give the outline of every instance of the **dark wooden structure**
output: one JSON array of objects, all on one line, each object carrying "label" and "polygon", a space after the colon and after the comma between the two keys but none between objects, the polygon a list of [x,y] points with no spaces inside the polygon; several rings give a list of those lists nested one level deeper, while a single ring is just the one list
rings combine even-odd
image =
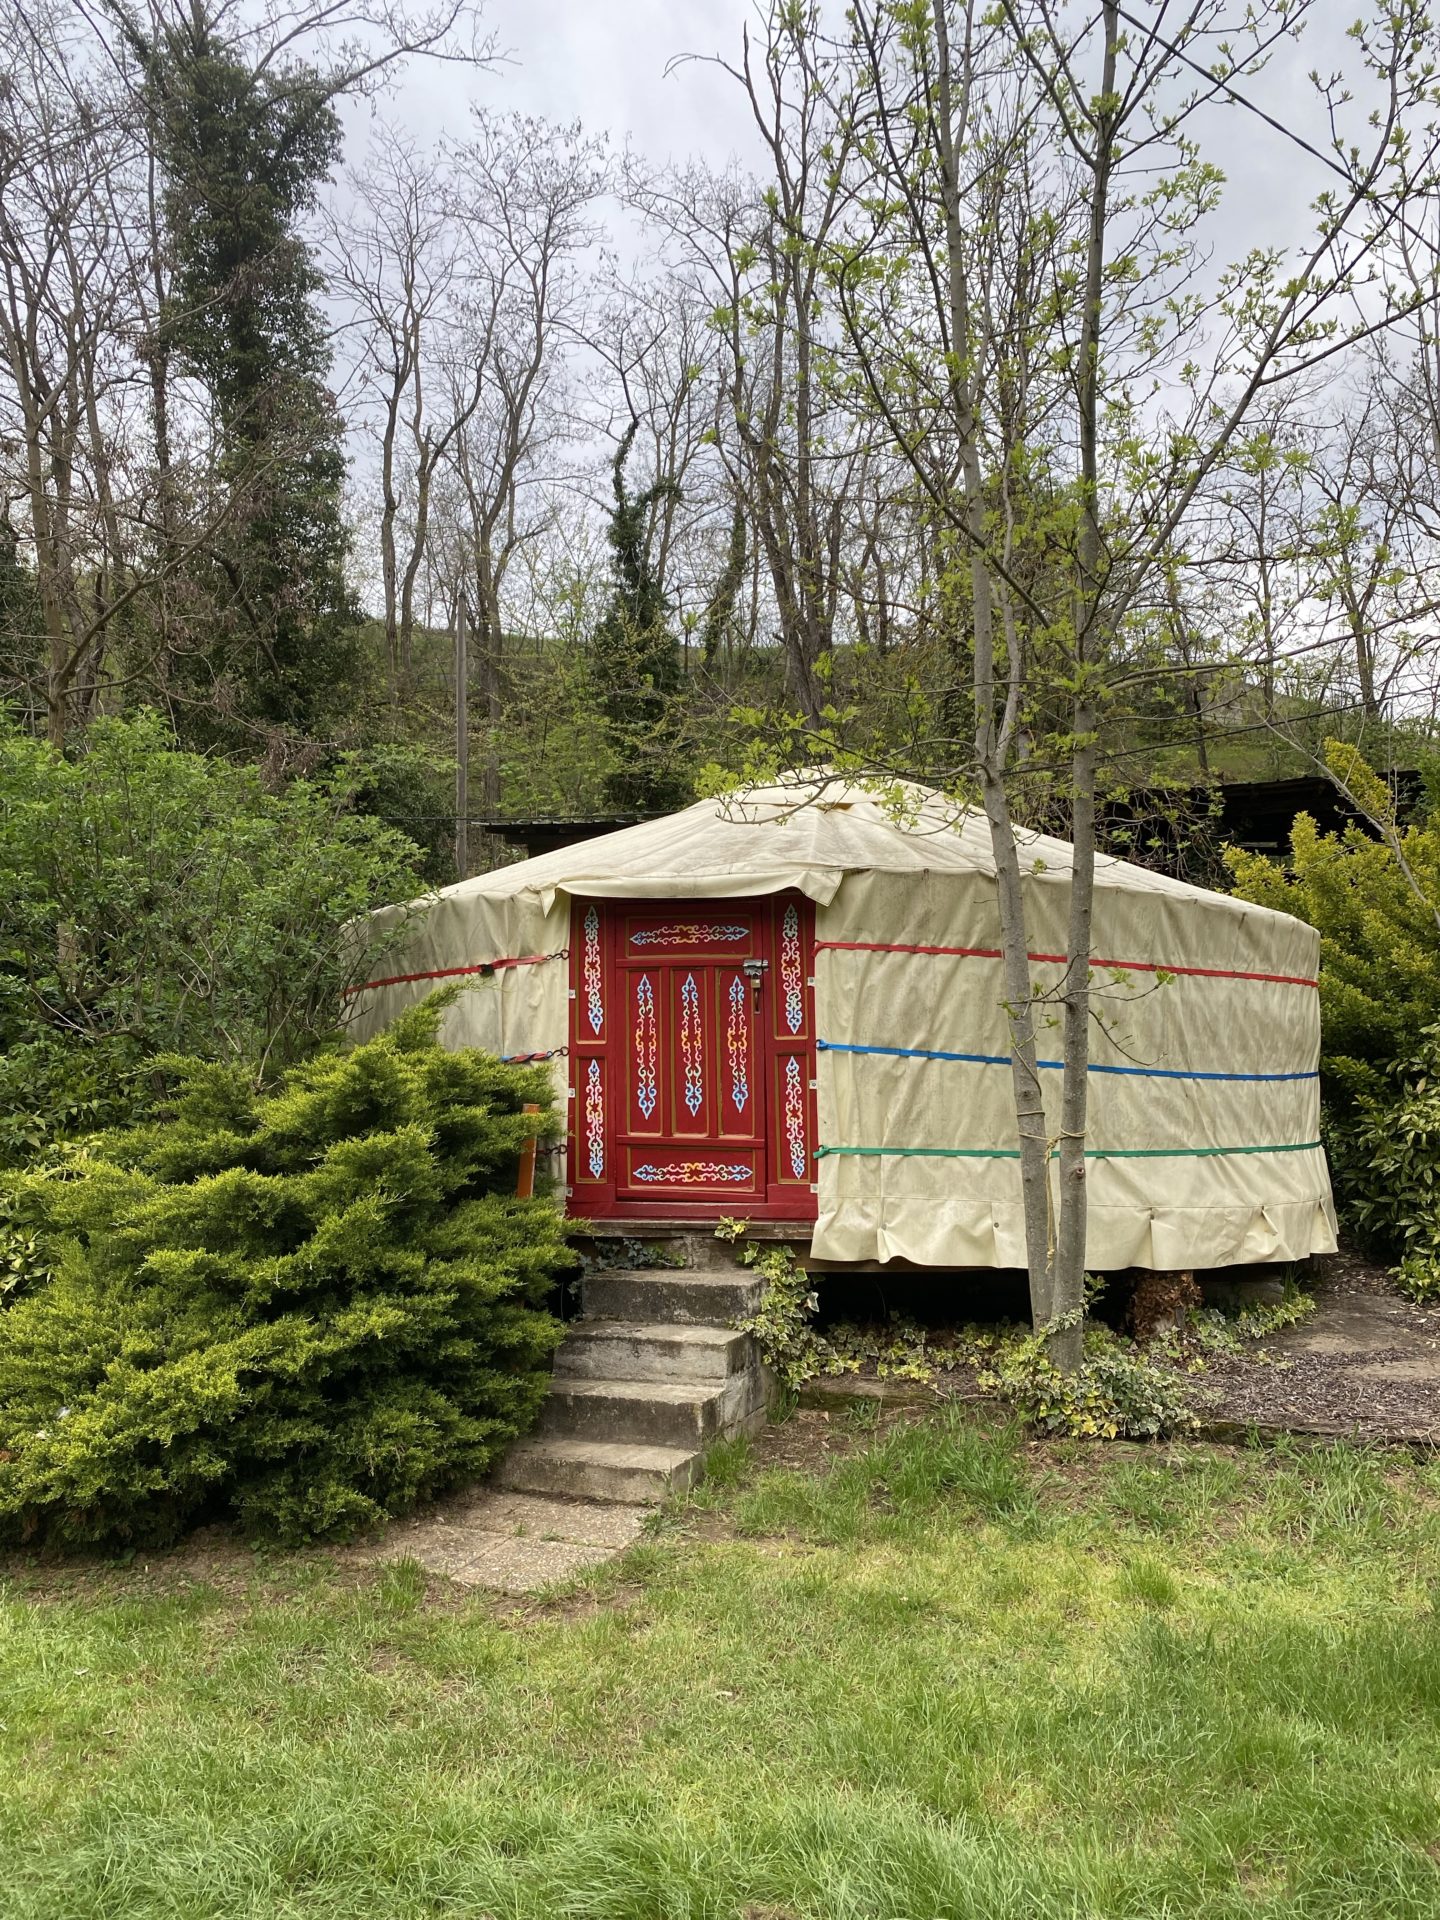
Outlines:
[{"label": "dark wooden structure", "polygon": [[[1137,790],[1124,802],[1110,802],[1101,808],[1101,837],[1107,852],[1203,885],[1225,884],[1220,849],[1229,844],[1271,856],[1284,854],[1296,816],[1307,813],[1325,833],[1334,833],[1351,824],[1372,831],[1329,778],[1317,773],[1280,779],[1220,783],[1213,787]],[[471,825],[518,849],[522,858],[537,857],[640,822],[649,816],[634,813],[584,817],[550,817],[528,820],[472,819]],[[1390,777],[1401,820],[1415,816],[1423,799],[1423,779],[1417,771],[1402,770]],[[1064,833],[1062,820],[1048,830]]]}]

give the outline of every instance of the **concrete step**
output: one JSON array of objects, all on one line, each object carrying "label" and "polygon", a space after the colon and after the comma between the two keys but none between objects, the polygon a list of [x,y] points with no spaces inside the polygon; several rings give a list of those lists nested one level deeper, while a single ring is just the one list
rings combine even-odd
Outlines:
[{"label": "concrete step", "polygon": [[[643,1247],[665,1265],[643,1270],[660,1272],[682,1270],[731,1273],[737,1266],[737,1243],[717,1238],[712,1228],[700,1222],[692,1226],[682,1223],[668,1230],[649,1223],[604,1224],[572,1222],[569,1239],[593,1251],[607,1250],[612,1254],[628,1245]],[[754,1244],[787,1243],[802,1255],[808,1252],[813,1233],[813,1223],[752,1222],[744,1240]]]},{"label": "concrete step", "polygon": [[669,1383],[653,1380],[555,1378],[541,1414],[538,1430],[541,1436],[630,1442],[671,1447],[701,1448],[720,1436],[726,1422],[726,1391],[713,1383]]},{"label": "concrete step", "polygon": [[698,1270],[654,1269],[603,1269],[590,1272],[581,1283],[585,1318],[653,1325],[659,1323],[729,1327],[735,1320],[755,1310],[761,1298],[764,1283],[753,1274],[732,1264],[728,1269]]},{"label": "concrete step", "polygon": [[531,1439],[514,1446],[492,1478],[497,1486],[521,1492],[577,1496],[588,1499],[629,1504],[657,1504],[673,1490],[683,1490],[696,1483],[703,1474],[703,1455],[698,1449],[567,1438]]},{"label": "concrete step", "polygon": [[645,1243],[654,1246],[660,1258],[670,1261],[683,1260],[683,1270],[704,1273],[716,1272],[732,1276],[737,1270],[737,1250],[735,1242],[718,1239],[713,1231],[702,1230]]},{"label": "concrete step", "polygon": [[573,1323],[555,1357],[554,1372],[558,1378],[719,1384],[750,1366],[756,1357],[753,1338],[723,1327],[597,1320]]}]

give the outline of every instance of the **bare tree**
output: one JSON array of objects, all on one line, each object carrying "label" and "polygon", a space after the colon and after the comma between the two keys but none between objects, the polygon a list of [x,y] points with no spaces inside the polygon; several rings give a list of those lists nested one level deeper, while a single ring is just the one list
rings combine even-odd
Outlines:
[{"label": "bare tree", "polygon": [[758,44],[746,32],[740,62],[716,61],[743,88],[767,163],[759,178],[695,168],[650,174],[632,166],[627,187],[633,204],[670,236],[676,264],[704,294],[723,353],[724,426],[718,443],[732,490],[763,552],[790,697],[807,720],[815,723],[827,701],[826,668],[840,607],[855,462],[854,417],[836,404],[825,374],[837,334],[827,315],[821,249],[837,229],[846,201],[850,123],[827,105],[827,95],[845,85],[843,64],[828,53],[815,0],[793,7],[776,0],[762,12]]},{"label": "bare tree", "polygon": [[1315,550],[1310,586],[1317,617],[1337,640],[1337,665],[1344,661],[1362,720],[1379,723],[1395,695],[1413,711],[1414,662],[1434,647],[1440,598],[1440,472],[1435,462],[1423,392],[1398,381],[1383,356],[1371,357],[1358,387],[1334,417],[1316,433],[1307,478],[1319,505],[1311,534]]},{"label": "bare tree", "polygon": [[176,373],[173,294],[154,62],[169,35],[202,30],[278,97],[292,83],[325,97],[375,93],[411,54],[473,62],[489,58],[468,0],[440,0],[431,8],[368,0],[337,7],[324,0],[242,6],[235,0],[154,0],[61,6],[42,3],[7,12],[0,34],[0,417],[4,422],[0,472],[7,523],[18,517],[18,557],[33,569],[41,625],[31,689],[57,744],[112,688],[139,687],[168,699],[171,664],[185,650],[202,653],[213,642],[219,596],[243,602],[243,587],[227,575],[223,531],[265,494],[286,447],[262,448],[245,464],[217,443],[208,399]]},{"label": "bare tree", "polygon": [[392,697],[409,694],[412,682],[417,580],[428,549],[431,494],[436,472],[481,402],[480,369],[465,367],[457,277],[458,228],[449,218],[444,170],[436,156],[420,154],[398,134],[388,133],[378,142],[378,153],[353,180],[351,205],[335,222],[330,251],[333,281],[351,303],[358,342],[360,406],[371,418],[378,443],[380,496],[377,530],[380,555],[387,664]]},{"label": "bare tree", "polygon": [[575,126],[560,127],[518,116],[500,118],[476,113],[473,137],[453,151],[447,211],[459,234],[457,264],[458,344],[446,371],[448,415],[462,422],[448,445],[443,564],[469,583],[480,706],[493,743],[482,766],[481,794],[488,807],[498,800],[498,763],[492,737],[500,719],[505,577],[517,551],[545,527],[554,509],[553,481],[575,428],[565,389],[566,350],[582,332],[589,287],[582,260],[596,237],[595,204],[607,178],[602,145]]},{"label": "bare tree", "polygon": [[726,634],[732,635],[736,606],[747,576],[749,525],[717,447],[725,410],[721,357],[708,308],[687,276],[668,273],[615,280],[590,332],[588,346],[608,373],[602,428],[612,445],[633,429],[631,467],[657,484],[648,487],[647,561],[653,575],[675,612],[687,659],[698,635],[702,666],[712,669]]},{"label": "bare tree", "polygon": [[117,268],[116,221],[125,211],[125,176],[136,152],[122,94],[106,86],[60,16],[12,16],[2,52],[9,82],[0,95],[0,364],[5,375],[0,404],[9,422],[2,440],[17,456],[5,479],[7,496],[22,504],[43,629],[44,661],[38,684],[50,739],[62,745],[71,719],[84,719],[94,702],[108,620],[130,594],[133,527],[120,525],[131,510],[121,475],[127,368],[120,343],[132,315],[126,278]]}]

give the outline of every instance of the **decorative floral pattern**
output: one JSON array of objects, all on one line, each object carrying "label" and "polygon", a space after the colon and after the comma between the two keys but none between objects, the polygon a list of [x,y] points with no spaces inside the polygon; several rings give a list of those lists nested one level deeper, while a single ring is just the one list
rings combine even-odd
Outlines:
[{"label": "decorative floral pattern", "polygon": [[656,1074],[657,1052],[656,1023],[653,986],[648,975],[641,975],[636,990],[635,1059],[637,1104],[643,1117],[649,1121],[657,1103],[657,1087]]},{"label": "decorative floral pattern", "polygon": [[780,954],[780,974],[786,1026],[791,1035],[800,1032],[804,1016],[802,965],[798,908],[792,903],[786,907],[782,920]]},{"label": "decorative floral pattern", "polygon": [[603,1177],[605,1158],[604,1125],[604,1095],[600,1061],[592,1058],[587,1070],[584,1108],[588,1167],[591,1177],[597,1179]]},{"label": "decorative floral pattern", "polygon": [[746,1010],[746,989],[744,980],[738,975],[732,980],[728,997],[727,1050],[730,1071],[731,1097],[737,1113],[743,1113],[748,1100],[749,1044],[749,1028]]},{"label": "decorative floral pattern", "polygon": [[659,1182],[682,1185],[748,1183],[752,1178],[752,1170],[748,1165],[719,1163],[710,1161],[689,1161],[662,1166],[649,1163],[634,1169],[634,1179],[648,1183]]},{"label": "decorative floral pattern", "polygon": [[681,1051],[684,1080],[683,1099],[692,1117],[698,1114],[704,1095],[702,1037],[701,1033],[699,991],[693,974],[688,974],[681,987]]},{"label": "decorative floral pattern", "polygon": [[599,917],[597,909],[592,905],[586,912],[583,923],[583,980],[587,1015],[593,1036],[601,1035],[604,1021]]},{"label": "decorative floral pattern", "polygon": [[630,934],[630,944],[639,948],[662,945],[682,947],[700,945],[710,942],[732,943],[748,939],[750,930],[747,926],[736,924],[667,923],[658,927],[640,929]]},{"label": "decorative floral pattern", "polygon": [[784,1080],[783,1121],[786,1150],[792,1177],[798,1180],[806,1178],[807,1160],[805,1133],[805,1102],[800,1059],[792,1055],[787,1061]]}]

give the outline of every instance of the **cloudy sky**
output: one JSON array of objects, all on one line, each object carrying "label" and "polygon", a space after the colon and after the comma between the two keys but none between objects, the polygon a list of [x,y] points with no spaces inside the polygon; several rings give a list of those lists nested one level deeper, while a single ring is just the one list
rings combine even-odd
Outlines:
[{"label": "cloudy sky", "polygon": [[739,88],[719,70],[693,61],[667,74],[669,63],[690,54],[738,53],[744,21],[753,14],[750,0],[487,0],[482,20],[506,59],[487,75],[424,62],[413,67],[395,98],[382,103],[382,113],[403,121],[419,138],[463,130],[471,100],[501,111],[514,110],[563,122],[580,119],[589,131],[607,133],[617,148],[629,143],[655,162],[697,155],[722,162],[732,153],[748,152],[750,129]]},{"label": "cloudy sky", "polygon": [[[698,156],[715,163],[754,153],[754,136],[739,86],[715,67],[684,56],[720,54],[738,60],[743,25],[756,11],[754,0],[487,0],[483,20],[509,59],[488,75],[426,63],[417,64],[381,112],[404,123],[420,140],[463,129],[471,101],[566,121],[579,118],[590,131],[607,133],[618,148],[628,143],[654,162]],[[1307,206],[1322,178],[1310,161],[1253,115],[1217,107],[1207,130],[1229,178],[1226,210],[1233,255],[1256,243],[1293,241],[1305,231]],[[1344,31],[1359,9],[1355,0],[1312,0],[1303,33],[1273,56],[1264,74],[1246,84],[1247,94],[1271,116],[1322,144],[1327,130],[1307,74],[1342,72],[1356,64]],[[363,139],[363,109],[353,129]]]}]

